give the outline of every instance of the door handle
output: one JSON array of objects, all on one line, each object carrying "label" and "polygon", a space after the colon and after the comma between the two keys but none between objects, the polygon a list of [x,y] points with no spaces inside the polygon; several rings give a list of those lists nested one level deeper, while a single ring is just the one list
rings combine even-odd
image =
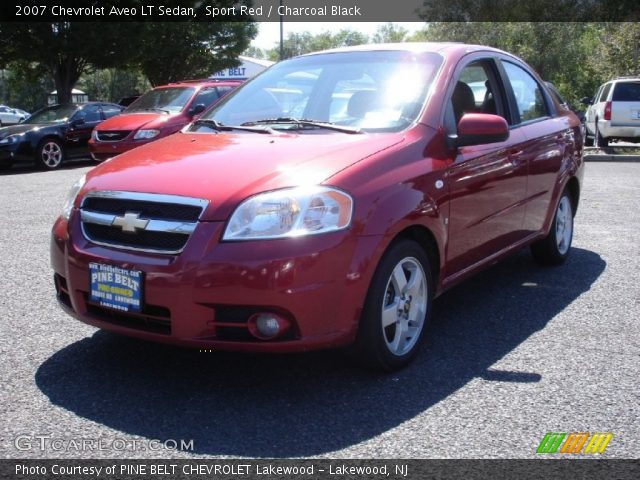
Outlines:
[{"label": "door handle", "polygon": [[521,163],[521,159],[523,152],[523,150],[517,150],[515,149],[508,152],[508,158],[511,163],[513,166],[517,166]]}]

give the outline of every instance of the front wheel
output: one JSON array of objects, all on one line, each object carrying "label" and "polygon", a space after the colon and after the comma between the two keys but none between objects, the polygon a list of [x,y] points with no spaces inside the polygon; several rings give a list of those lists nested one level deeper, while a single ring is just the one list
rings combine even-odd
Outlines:
[{"label": "front wheel", "polygon": [[573,231],[573,211],[571,197],[566,189],[561,197],[556,210],[551,230],[547,236],[542,240],[533,244],[531,247],[532,254],[534,258],[538,263],[546,265],[558,265],[564,263],[569,254],[572,241]]},{"label": "front wheel", "polygon": [[367,366],[377,370],[391,371],[401,368],[410,362],[417,353],[423,333],[431,315],[431,305],[433,290],[430,264],[426,254],[419,244],[410,240],[403,240],[392,245],[382,258],[374,276],[366,299],[354,348],[359,360]]},{"label": "front wheel", "polygon": [[36,162],[40,168],[47,170],[53,170],[60,167],[64,159],[64,153],[63,148],[60,142],[54,139],[45,139],[38,147],[36,155]]}]

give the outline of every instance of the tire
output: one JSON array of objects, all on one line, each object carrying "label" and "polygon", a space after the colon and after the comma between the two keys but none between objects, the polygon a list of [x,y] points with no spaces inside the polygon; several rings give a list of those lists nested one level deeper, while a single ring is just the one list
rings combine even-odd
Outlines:
[{"label": "tire", "polygon": [[39,168],[46,170],[54,170],[60,168],[64,160],[64,151],[61,142],[52,138],[47,138],[40,143],[37,149],[35,161]]},{"label": "tire", "polygon": [[0,171],[7,171],[11,169],[13,165],[12,163],[3,163],[1,164],[0,165]]},{"label": "tire", "polygon": [[364,306],[353,352],[360,363],[369,368],[380,371],[392,371],[404,367],[413,359],[418,351],[426,327],[431,316],[433,292],[433,281],[430,264],[427,256],[419,244],[410,240],[401,240],[390,247],[382,258],[373,277]]},{"label": "tire", "polygon": [[532,254],[536,262],[543,265],[559,265],[565,262],[570,252],[573,233],[573,205],[569,192],[565,189],[557,205],[551,229],[548,235],[542,240],[532,244],[531,249]]},{"label": "tire", "polygon": [[600,133],[598,126],[597,120],[596,119],[595,127],[594,142],[594,146],[598,148],[605,148],[609,146],[609,144],[608,139],[604,138]]}]

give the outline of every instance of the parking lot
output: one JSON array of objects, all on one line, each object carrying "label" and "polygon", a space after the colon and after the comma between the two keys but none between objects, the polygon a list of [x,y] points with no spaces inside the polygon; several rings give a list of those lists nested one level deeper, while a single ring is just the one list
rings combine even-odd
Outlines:
[{"label": "parking lot", "polygon": [[[93,164],[80,162],[58,171],[42,173],[22,166],[0,176],[1,253],[0,340],[3,414],[1,418],[1,457],[106,457],[176,457],[203,456],[378,458],[532,458],[545,432],[613,432],[605,457],[637,458],[640,454],[640,345],[638,272],[640,268],[640,163],[588,163],[571,256],[562,268],[539,268],[526,250],[446,293],[435,302],[436,313],[423,349],[415,362],[403,371],[386,376],[361,371],[338,352],[277,356],[208,353],[140,342],[101,332],[68,317],[56,305],[49,255],[49,231],[71,184]],[[111,448],[101,450],[41,449],[38,442],[20,451],[14,444],[18,435],[45,435],[52,439],[126,439],[193,440],[193,452]]]}]

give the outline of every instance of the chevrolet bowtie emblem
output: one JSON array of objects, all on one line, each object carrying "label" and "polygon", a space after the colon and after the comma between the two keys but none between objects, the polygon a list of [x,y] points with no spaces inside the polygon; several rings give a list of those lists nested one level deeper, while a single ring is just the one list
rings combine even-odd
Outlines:
[{"label": "chevrolet bowtie emblem", "polygon": [[115,217],[112,222],[112,226],[116,226],[121,228],[125,232],[135,233],[138,230],[144,230],[149,222],[149,219],[143,219],[139,218],[139,213],[134,213],[126,212],[124,216]]}]

